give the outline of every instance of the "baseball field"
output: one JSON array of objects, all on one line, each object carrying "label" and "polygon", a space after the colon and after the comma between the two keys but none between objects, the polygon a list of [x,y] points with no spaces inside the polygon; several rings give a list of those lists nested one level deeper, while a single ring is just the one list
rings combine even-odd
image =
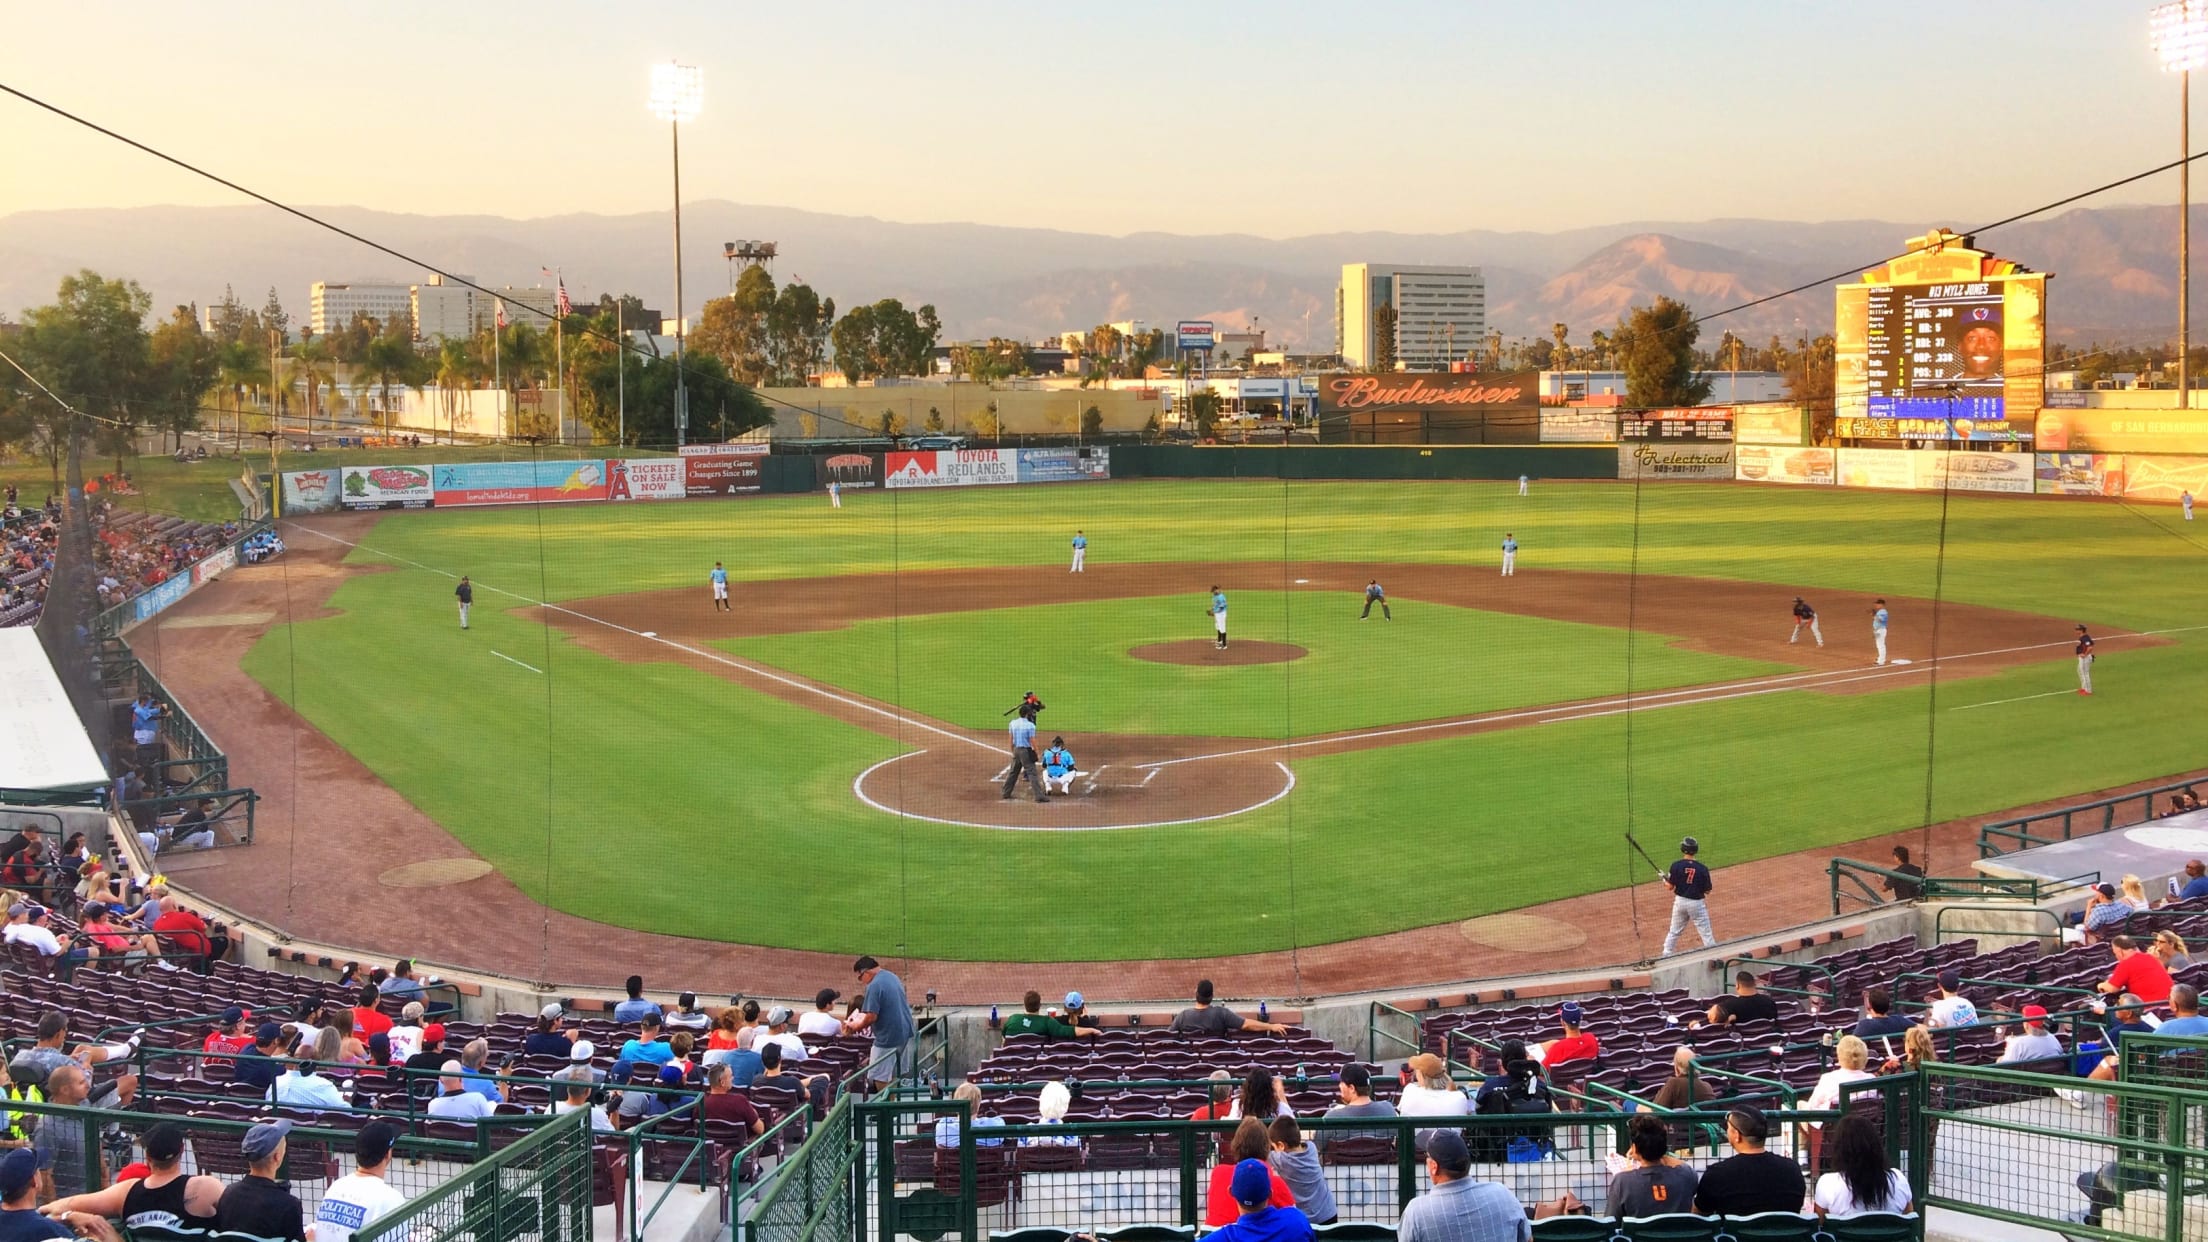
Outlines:
[{"label": "baseball field", "polygon": [[[1017,961],[1206,957],[1329,943],[1481,915],[1647,880],[1627,829],[1661,859],[1684,831],[1720,866],[2208,765],[2208,734],[2189,719],[2208,695],[2202,547],[2173,512],[2074,500],[1701,485],[1384,483],[1162,481],[850,493],[710,502],[431,511],[287,523],[292,624],[273,623],[245,653],[242,670],[532,897],[571,915],[646,931],[784,948]],[[1041,740],[1063,735],[1085,775],[1048,805],[1002,797],[1006,710],[1030,689],[1042,698]],[[2079,621],[2100,641],[2093,697],[2077,696],[2072,644]],[[1795,595],[1817,608],[1826,645],[1788,641]],[[1888,600],[1893,664],[1874,665],[1869,613]],[[716,611],[706,582],[716,560],[730,570],[732,609]],[[1213,586],[1230,599],[1229,648],[1212,645]],[[459,629],[452,590],[463,573],[477,590],[470,629]],[[1360,618],[1365,585],[1377,577],[1394,614]],[[1085,573],[1068,573],[1066,546],[1077,529],[1091,541]],[[347,832],[341,800],[320,809],[321,831]],[[1498,572],[1505,532],[1521,545],[1514,577]]]}]

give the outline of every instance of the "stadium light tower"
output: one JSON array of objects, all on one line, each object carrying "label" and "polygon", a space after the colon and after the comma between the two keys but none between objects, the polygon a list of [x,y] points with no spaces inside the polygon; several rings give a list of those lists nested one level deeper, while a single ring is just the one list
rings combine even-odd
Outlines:
[{"label": "stadium light tower", "polygon": [[654,66],[651,77],[650,106],[655,116],[670,123],[672,136],[674,272],[675,290],[675,352],[676,374],[674,419],[678,447],[685,443],[688,423],[684,351],[684,305],[682,275],[679,138],[681,124],[695,119],[702,108],[702,71],[697,67],[671,63]]},{"label": "stadium light tower", "polygon": [[2150,13],[2150,29],[2155,49],[2165,71],[2178,72],[2181,83],[2181,118],[2180,215],[2178,406],[2189,409],[2189,100],[2189,76],[2193,70],[2208,67],[2208,0],[2175,0],[2156,6]]}]

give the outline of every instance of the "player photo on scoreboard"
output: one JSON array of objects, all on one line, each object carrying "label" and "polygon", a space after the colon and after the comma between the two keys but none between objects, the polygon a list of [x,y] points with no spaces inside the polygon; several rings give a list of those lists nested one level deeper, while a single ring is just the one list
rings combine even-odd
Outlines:
[{"label": "player photo on scoreboard", "polygon": [[1908,299],[1908,350],[1911,392],[1920,394],[1954,385],[1957,396],[2002,396],[2004,388],[2005,346],[2002,287],[1997,284],[1932,285]]}]

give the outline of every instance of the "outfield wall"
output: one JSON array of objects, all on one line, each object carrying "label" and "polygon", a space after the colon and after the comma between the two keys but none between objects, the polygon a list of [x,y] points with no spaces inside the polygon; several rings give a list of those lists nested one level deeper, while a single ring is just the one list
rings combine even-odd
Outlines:
[{"label": "outfield wall", "polygon": [[1615,443],[1535,446],[1213,446],[1157,445],[1115,446],[1112,450],[1112,478],[1241,478],[1264,479],[1514,479],[1523,476],[1545,479],[1619,479],[1621,449]]},{"label": "outfield wall", "polygon": [[1943,491],[2020,495],[2105,497],[2145,503],[2176,504],[2188,490],[2196,499],[2208,496],[2208,456],[2074,452],[1990,453],[1919,450],[1743,445],[1737,446],[1731,476],[1741,481],[1902,491]]}]

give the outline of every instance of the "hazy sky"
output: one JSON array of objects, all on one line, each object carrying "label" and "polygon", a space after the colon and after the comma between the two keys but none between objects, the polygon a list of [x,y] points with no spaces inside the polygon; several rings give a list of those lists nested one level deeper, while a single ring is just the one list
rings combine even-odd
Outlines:
[{"label": "hazy sky", "polygon": [[[294,202],[526,216],[663,209],[669,196],[667,131],[645,108],[648,65],[676,57],[705,70],[705,113],[684,132],[684,194],[909,221],[969,221],[1116,233],[1238,231],[1275,236],[1343,230],[1555,229],[1636,219],[1876,217],[1904,222],[1985,220],[2175,157],[2178,83],[2152,61],[2145,3],[2092,0],[1594,0],[1557,4],[1472,0],[1284,0],[1271,4],[1112,3],[569,3],[383,3],[364,7],[90,3],[9,6],[0,80]],[[11,98],[0,97],[0,210],[236,201],[231,195]],[[2174,173],[2110,200],[2174,202]]]}]

